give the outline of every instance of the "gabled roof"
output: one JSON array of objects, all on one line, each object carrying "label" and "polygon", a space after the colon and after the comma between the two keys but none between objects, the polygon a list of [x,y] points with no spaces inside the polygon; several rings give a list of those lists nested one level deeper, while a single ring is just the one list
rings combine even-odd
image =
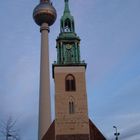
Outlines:
[{"label": "gabled roof", "polygon": [[[90,132],[90,140],[106,140],[106,139],[100,131],[90,119],[89,118],[89,122]],[[42,140],[55,140],[55,119],[44,136]],[[89,139],[89,138],[84,135],[80,134],[82,135],[77,134],[79,135],[61,135],[61,140],[72,140],[70,139],[77,140],[81,140],[82,137],[82,140],[86,140]],[[58,140],[57,138],[56,140]]]}]

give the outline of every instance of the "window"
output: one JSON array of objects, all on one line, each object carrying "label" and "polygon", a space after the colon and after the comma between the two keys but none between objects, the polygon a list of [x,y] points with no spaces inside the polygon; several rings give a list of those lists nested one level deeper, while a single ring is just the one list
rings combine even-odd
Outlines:
[{"label": "window", "polygon": [[70,32],[71,30],[71,23],[70,19],[67,18],[65,21],[64,28],[65,33],[66,32]]},{"label": "window", "polygon": [[74,112],[74,102],[72,101],[70,102],[69,103],[69,114],[74,114],[75,110]]},{"label": "window", "polygon": [[73,75],[70,74],[66,76],[65,83],[65,90],[68,91],[75,91],[76,89],[75,79]]}]

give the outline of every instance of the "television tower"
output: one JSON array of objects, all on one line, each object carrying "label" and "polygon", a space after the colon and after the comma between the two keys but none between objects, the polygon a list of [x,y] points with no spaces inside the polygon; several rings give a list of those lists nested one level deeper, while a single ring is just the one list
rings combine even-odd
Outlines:
[{"label": "television tower", "polygon": [[55,22],[57,15],[55,8],[53,7],[51,2],[49,1],[51,0],[40,0],[40,2],[35,8],[33,12],[33,17],[36,24],[40,26],[41,38],[41,51],[40,70],[40,84],[39,103],[39,117],[38,136],[38,140],[42,140],[43,137],[47,131],[51,124],[51,111],[50,92],[50,81],[49,62],[49,45],[48,41],[49,26],[50,26]]}]

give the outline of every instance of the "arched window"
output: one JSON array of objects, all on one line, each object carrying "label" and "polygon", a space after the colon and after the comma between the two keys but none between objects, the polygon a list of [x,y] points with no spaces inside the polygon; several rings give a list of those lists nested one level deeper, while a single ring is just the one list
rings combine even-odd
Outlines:
[{"label": "arched window", "polygon": [[65,90],[68,91],[75,91],[76,90],[76,86],[75,79],[73,75],[70,74],[66,76],[65,83]]},{"label": "arched window", "polygon": [[64,28],[65,33],[66,32],[70,32],[71,30],[71,23],[70,19],[67,18],[65,21]]},{"label": "arched window", "polygon": [[74,114],[75,110],[74,106],[74,102],[72,101],[70,101],[69,104],[69,114]]}]

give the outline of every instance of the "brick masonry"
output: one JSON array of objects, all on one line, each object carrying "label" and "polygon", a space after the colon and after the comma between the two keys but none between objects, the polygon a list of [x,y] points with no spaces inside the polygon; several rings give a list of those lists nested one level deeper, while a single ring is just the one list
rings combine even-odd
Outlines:
[{"label": "brick masonry", "polygon": [[[89,135],[89,129],[88,112],[87,101],[85,73],[85,67],[83,66],[74,66],[72,67],[55,67],[54,71],[55,79],[55,114],[56,122],[55,129],[56,135],[74,135],[80,134]],[[76,86],[76,91],[65,91],[65,78],[68,74],[72,74],[75,78]],[[71,99],[74,103],[74,110],[75,110],[74,114],[70,114],[69,111],[69,101],[71,101]]]}]

